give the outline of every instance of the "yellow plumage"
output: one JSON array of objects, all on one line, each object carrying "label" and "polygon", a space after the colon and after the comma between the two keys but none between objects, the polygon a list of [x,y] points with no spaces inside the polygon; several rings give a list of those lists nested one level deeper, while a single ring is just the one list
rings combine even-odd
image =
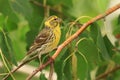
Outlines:
[{"label": "yellow plumage", "polygon": [[34,41],[33,45],[31,46],[29,51],[28,52],[26,56],[23,60],[23,62],[32,58],[33,57],[39,56],[37,57],[41,58],[41,55],[44,54],[45,54],[52,51],[52,50],[56,48],[59,42],[61,34],[60,25],[61,19],[56,16],[50,16],[45,22],[45,26],[43,30],[41,30],[41,31],[38,35]]},{"label": "yellow plumage", "polygon": [[[26,56],[22,61],[22,62],[18,67],[11,71],[12,74],[14,72],[21,67],[23,65],[33,59],[37,57],[39,57],[41,60],[41,55],[44,54],[51,52],[52,50],[56,48],[59,42],[61,34],[60,25],[61,19],[56,16],[51,16],[45,21],[45,25],[44,30],[43,28],[35,39],[33,44],[30,48]],[[2,80],[6,80],[9,76],[11,74],[7,74]]]}]

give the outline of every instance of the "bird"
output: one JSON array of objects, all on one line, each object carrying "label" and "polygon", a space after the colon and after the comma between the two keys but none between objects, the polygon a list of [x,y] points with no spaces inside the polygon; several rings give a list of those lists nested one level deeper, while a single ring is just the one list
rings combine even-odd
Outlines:
[{"label": "bird", "polygon": [[[44,25],[44,27],[38,34],[34,40],[33,44],[32,44],[27,53],[25,57],[21,62],[20,66],[19,64],[17,68],[11,71],[11,73],[14,73],[16,71],[22,66],[33,59],[39,57],[37,58],[41,59],[41,55],[46,54],[57,48],[58,44],[60,40],[61,34],[60,24],[62,20],[60,20],[62,19],[56,16],[57,15],[53,15],[49,17],[45,20]],[[6,80],[7,78],[10,74],[9,74],[5,76],[3,80]]]},{"label": "bird", "polygon": [[45,21],[45,25],[44,29],[42,29],[35,39],[34,42],[27,53],[27,55],[22,61],[22,62],[26,62],[25,61],[37,56],[40,58],[38,59],[41,59],[41,55],[44,54],[48,53],[49,52],[50,52],[56,48],[59,42],[61,35],[61,31],[60,27],[61,19],[54,15],[52,16],[51,16]]}]

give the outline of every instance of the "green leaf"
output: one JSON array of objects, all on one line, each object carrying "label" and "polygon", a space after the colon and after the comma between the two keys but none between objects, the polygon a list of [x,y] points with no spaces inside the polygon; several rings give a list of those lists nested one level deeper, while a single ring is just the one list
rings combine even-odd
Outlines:
[{"label": "green leaf", "polygon": [[10,0],[10,4],[13,10],[18,13],[21,14],[23,14],[26,19],[30,19],[32,15],[32,9],[30,5],[29,0]]},{"label": "green leaf", "polygon": [[40,80],[47,80],[47,77],[46,79],[45,74],[41,73],[39,79]]},{"label": "green leaf", "polygon": [[89,67],[91,67],[91,69],[96,65],[98,64],[99,60],[99,55],[97,47],[92,41],[93,40],[87,39],[82,40],[78,45],[78,49],[80,53],[81,52],[86,58],[89,64]]},{"label": "green leaf", "polygon": [[98,30],[97,43],[96,42],[98,49],[99,47],[100,54],[104,60],[108,61],[110,58],[109,54],[108,53],[107,49],[105,45],[105,43],[103,39],[102,35],[98,26],[95,26],[99,29]]},{"label": "green leaf", "polygon": [[[69,7],[73,6],[73,1],[71,0],[62,0],[62,4],[66,7],[67,7],[71,8]],[[69,4],[69,5],[68,6],[68,4]]]},{"label": "green leaf", "polygon": [[12,8],[17,14],[21,15],[21,13],[28,22],[30,26],[29,25],[30,29],[30,30],[26,35],[27,39],[26,37],[26,42],[28,43],[27,50],[28,48],[31,44],[33,41],[35,37],[35,35],[37,35],[39,30],[39,26],[41,25],[43,18],[43,8],[39,7],[32,3],[30,5],[30,1],[28,0],[11,0],[10,3]]},{"label": "green leaf", "polygon": [[[71,73],[71,57],[69,57],[70,56],[70,49],[68,48],[63,53],[64,55],[60,55],[60,57],[62,57],[56,60],[55,64],[54,64],[55,72],[57,73],[57,80],[71,80],[72,79],[72,73]],[[68,57],[69,57],[69,58]],[[68,58],[68,59],[67,59]],[[58,65],[59,65],[59,66]]]},{"label": "green leaf", "polygon": [[6,24],[6,28],[9,32],[10,31],[17,29],[17,27],[18,27],[16,23],[12,22],[10,18],[8,18],[5,24]]},{"label": "green leaf", "polygon": [[36,30],[34,29],[38,30],[38,28],[41,24],[43,20],[43,12],[44,14],[43,10],[44,12],[43,8],[40,7],[35,5],[35,4],[29,2],[31,1],[27,0],[13,0],[15,1],[11,0],[10,2],[11,6],[16,13],[21,14],[22,14],[24,18],[28,20],[30,27],[29,25],[30,29]]},{"label": "green leaf", "polygon": [[29,49],[29,47],[31,46],[31,42],[32,44],[35,38],[35,34],[36,36],[38,31],[34,30],[31,30],[27,32],[26,35],[27,48],[28,51]]},{"label": "green leaf", "polygon": [[75,50],[73,53],[72,51],[72,57],[71,55],[72,59],[72,80],[77,80],[78,79],[77,74],[77,58],[75,54]]},{"label": "green leaf", "polygon": [[102,59],[107,60],[111,59],[110,58],[109,53],[108,52],[103,38],[98,24],[97,23],[93,23],[90,28],[90,35],[97,47],[99,49],[100,55],[102,58]]},{"label": "green leaf", "polygon": [[88,78],[88,63],[86,63],[85,58],[84,60],[83,56],[80,55],[79,52],[75,52],[77,53],[75,54],[77,58],[77,77],[81,80],[89,79]]},{"label": "green leaf", "polygon": [[26,35],[25,37],[26,34],[29,30],[28,24],[24,23],[24,21],[22,22],[21,23],[18,28],[18,29],[10,33],[9,35],[12,40],[13,43],[12,44],[15,54],[15,56],[17,60],[21,60],[26,54],[26,44],[25,39],[26,41]]},{"label": "green leaf", "polygon": [[[11,6],[10,7],[9,0],[0,0],[0,12],[5,15],[4,16],[8,18],[9,22],[11,22],[13,24],[14,23],[14,25],[11,26],[11,27],[16,27],[17,24],[19,20],[18,18],[14,11],[11,9]],[[8,26],[7,27],[8,27]],[[9,26],[10,27],[10,26]]]},{"label": "green leaf", "polygon": [[104,73],[107,68],[108,64],[105,64],[99,67],[98,68],[96,75],[97,76],[101,74],[102,73]]},{"label": "green leaf", "polygon": [[120,64],[120,54],[118,53],[117,53],[113,56],[113,61],[114,59],[115,63]]},{"label": "green leaf", "polygon": [[56,61],[54,65],[55,71],[57,74],[57,80],[63,80],[63,75],[62,70],[63,66],[62,68],[63,62],[61,61],[57,61],[57,63]]},{"label": "green leaf", "polygon": [[44,23],[43,25],[44,19],[43,15],[44,11],[43,13],[43,8],[35,6],[36,5],[32,4],[33,11],[32,16],[30,19],[28,19],[30,31],[28,31],[28,33],[26,35],[27,48],[28,50],[28,48],[31,44],[35,38],[35,37],[39,32],[42,28],[43,26],[44,28]]},{"label": "green leaf", "polygon": [[[104,0],[95,0],[96,2],[95,3],[96,5],[93,6],[96,6],[97,5],[99,10],[99,12],[105,12],[106,8],[107,10],[107,6],[108,6],[110,1],[108,0],[102,1]],[[101,7],[101,5],[102,5],[102,6]],[[97,3],[97,4],[96,4],[96,3]]]},{"label": "green leaf", "polygon": [[54,5],[58,5],[63,2],[62,1],[62,0],[48,0],[48,4]]},{"label": "green leaf", "polygon": [[64,75],[63,80],[72,80],[71,65],[71,58],[70,58],[65,62],[63,64],[63,68],[64,66],[63,72],[64,74],[63,77]]},{"label": "green leaf", "polygon": [[90,35],[93,40],[95,43],[96,45],[98,34],[98,24],[96,23],[92,23],[94,24],[91,24],[90,28],[89,26],[90,30]]},{"label": "green leaf", "polygon": [[106,10],[109,3],[109,0],[104,1],[98,0],[92,0],[92,4],[91,1],[87,0],[71,0],[73,1],[69,0],[71,1],[68,3],[67,3],[69,7],[65,8],[63,8],[65,14],[66,12],[68,16],[69,15],[70,15],[76,18],[80,16],[87,16],[85,15],[89,16],[93,16],[97,15],[97,14],[105,11]]},{"label": "green leaf", "polygon": [[112,57],[113,56],[115,52],[113,51],[114,47],[108,38],[106,34],[103,38],[104,40],[105,45],[110,57]]},{"label": "green leaf", "polygon": [[[12,11],[11,7],[10,7],[9,2],[7,2],[7,0],[4,0],[4,1],[0,1],[0,5],[3,5],[2,8],[0,8],[0,12],[1,12],[1,17],[0,17],[0,25],[2,25],[3,26],[4,24],[7,25],[5,27],[8,31],[15,30],[17,28],[17,22],[18,22],[18,19],[15,13]],[[3,14],[5,14],[3,15]],[[3,4],[4,4],[4,5]]]},{"label": "green leaf", "polygon": [[1,13],[0,14],[0,28],[2,26],[5,20],[5,16]]},{"label": "green leaf", "polygon": [[115,36],[115,37],[119,39],[120,37],[120,14],[118,17],[113,20],[113,33]]},{"label": "green leaf", "polygon": [[8,35],[8,33],[7,35],[5,31],[1,29],[0,32],[0,39],[1,37],[0,42],[0,48],[1,48],[3,53],[9,62],[14,64],[17,65],[17,63],[14,56],[14,50],[13,52],[12,42]]},{"label": "green leaf", "polygon": [[114,75],[113,73],[113,80],[119,80],[120,78],[120,71],[118,69],[115,73]]}]

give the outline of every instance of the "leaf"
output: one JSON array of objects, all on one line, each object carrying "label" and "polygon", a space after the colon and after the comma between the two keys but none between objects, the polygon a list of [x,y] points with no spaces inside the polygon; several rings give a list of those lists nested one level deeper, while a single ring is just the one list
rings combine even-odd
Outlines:
[{"label": "leaf", "polygon": [[89,64],[90,69],[94,68],[98,63],[99,61],[99,55],[97,47],[92,41],[93,40],[87,39],[85,39],[81,41],[78,45],[78,51],[82,53],[86,58]]},{"label": "leaf", "polygon": [[[12,10],[8,0],[0,0],[0,11],[3,15],[4,14],[5,17],[9,17],[8,18],[11,23],[17,24],[19,20],[17,16],[13,10]],[[14,25],[12,26],[13,28],[14,26]],[[15,26],[16,26],[17,25],[15,25]]]},{"label": "leaf", "polygon": [[21,14],[23,15],[25,19],[27,19],[30,25],[29,28],[30,26],[30,29],[36,30],[34,29],[38,30],[38,28],[41,24],[43,19],[43,8],[39,7],[32,3],[30,5],[30,1],[28,0],[11,0],[10,2],[11,6],[16,13]]},{"label": "leaf", "polygon": [[27,48],[28,51],[29,49],[29,48],[32,44],[35,38],[35,34],[36,36],[38,31],[35,30],[31,30],[27,32],[26,35]]},{"label": "leaf", "polygon": [[93,40],[96,45],[97,48],[99,49],[100,55],[102,58],[101,59],[105,60],[109,60],[110,58],[109,54],[108,53],[107,49],[105,45],[105,43],[103,38],[98,24],[97,23],[93,23],[90,28],[90,36],[91,36]]},{"label": "leaf", "polygon": [[72,80],[77,80],[78,79],[77,74],[78,70],[77,72],[77,58],[75,54],[75,50],[72,54]]},{"label": "leaf", "polygon": [[72,66],[71,63],[71,58],[70,58],[65,62],[63,64],[63,73],[64,73],[63,77],[64,75],[63,80],[72,80],[72,79],[71,66]]},{"label": "leaf", "polygon": [[48,0],[48,4],[54,5],[58,5],[63,2],[61,1],[63,0],[49,0],[51,1]]},{"label": "leaf", "polygon": [[26,41],[26,35],[25,37],[26,34],[29,30],[28,24],[27,24],[23,22],[25,21],[21,22],[21,24],[20,24],[18,29],[12,32],[11,31],[9,35],[12,40],[13,43],[12,44],[15,54],[16,59],[19,60],[23,59],[23,58],[26,54],[26,44],[25,39]]},{"label": "leaf", "polygon": [[[39,7],[38,7],[33,4],[32,6],[33,10],[32,16],[29,20],[28,18],[30,31],[26,34],[27,50],[28,48],[31,44],[35,38],[35,37],[39,32],[42,28],[43,26],[44,28],[44,23],[43,25],[44,20],[43,17],[44,19],[43,15],[44,11],[43,13],[43,8]],[[39,31],[39,29],[40,29],[40,30]]]},{"label": "leaf", "polygon": [[6,28],[8,30],[6,31],[11,31],[17,29],[17,24],[12,21],[11,20],[10,18],[6,17],[1,13],[0,14],[0,27],[3,27],[3,25],[7,25],[3,28]]},{"label": "leaf", "polygon": [[120,14],[117,19],[116,17],[113,21],[113,33],[118,40],[120,37]]},{"label": "leaf", "polygon": [[17,65],[17,63],[14,56],[14,52],[12,46],[12,42],[8,35],[1,29],[0,32],[0,39],[1,37],[0,42],[0,48],[1,48],[3,53],[9,62],[14,64]]},{"label": "leaf", "polygon": [[65,50],[61,58],[56,60],[55,65],[54,64],[55,71],[57,74],[57,80],[71,80],[72,79],[71,68],[71,58],[70,58],[66,60],[66,59],[70,54],[69,50],[70,52],[69,48],[66,50]]},{"label": "leaf", "polygon": [[120,71],[116,71],[114,75],[113,73],[113,80],[119,80],[120,78]]},{"label": "leaf", "polygon": [[5,20],[5,16],[1,13],[0,14],[0,26],[1,28]]},{"label": "leaf", "polygon": [[39,79],[40,80],[47,80],[47,77],[46,79],[45,74],[41,73]]},{"label": "leaf", "polygon": [[83,56],[80,55],[79,52],[75,52],[77,53],[75,54],[77,58],[77,75],[78,79],[83,80],[88,79],[88,63],[86,63],[85,58],[84,60]]},{"label": "leaf", "polygon": [[17,27],[18,27],[16,23],[12,22],[10,18],[8,18],[5,24],[6,24],[6,28],[9,32],[10,31],[17,29]]},{"label": "leaf", "polygon": [[[73,6],[73,1],[71,0],[62,0],[62,4],[65,6],[71,8],[69,7]],[[69,4],[69,5],[68,6],[68,4]]]},{"label": "leaf", "polygon": [[[92,0],[92,4],[91,1],[87,0],[74,0],[72,1],[73,5],[68,9],[67,8],[67,13],[72,16],[77,18],[77,17],[85,15],[84,16],[88,15],[86,16],[94,16],[100,12],[101,10],[103,12],[107,7],[109,0],[104,1],[98,0]],[[102,5],[102,10],[101,8]]]},{"label": "leaf", "polygon": [[26,19],[30,19],[32,15],[32,9],[30,5],[29,0],[10,0],[10,4],[13,10],[18,13],[21,14],[23,14]]},{"label": "leaf", "polygon": [[39,26],[41,25],[43,18],[43,8],[39,7],[32,3],[30,5],[30,1],[28,0],[11,0],[10,3],[10,4],[12,8],[17,14],[22,15],[23,15],[23,16],[28,22],[30,26],[29,25],[30,30],[26,35],[27,39],[26,37],[26,42],[28,43],[27,50],[28,48],[31,44],[33,41],[35,37],[35,35],[37,35],[39,30]]},{"label": "leaf", "polygon": [[103,38],[104,40],[105,45],[110,57],[112,57],[113,56],[115,52],[113,51],[114,47],[108,38],[106,34]]},{"label": "leaf", "polygon": [[63,80],[63,76],[62,69],[63,69],[62,65],[63,65],[62,61],[57,61],[57,63],[56,61],[54,65],[55,71],[57,74],[57,80]]},{"label": "leaf", "polygon": [[[96,2],[95,1],[96,5],[93,6],[96,6],[97,4],[99,11],[100,12],[105,12],[105,9],[106,11],[108,4],[109,6],[109,0],[104,0],[106,1],[100,0],[95,0]],[[102,6],[101,7],[101,5],[102,5]]]},{"label": "leaf", "polygon": [[97,44],[96,42],[98,49],[99,47],[100,54],[104,60],[108,61],[110,58],[110,56],[109,55],[106,47],[102,36],[99,28],[96,26],[98,29]]},{"label": "leaf", "polygon": [[113,57],[113,61],[115,61],[115,63],[120,64],[120,54],[118,53],[116,53]]},{"label": "leaf", "polygon": [[90,35],[95,43],[96,45],[98,34],[98,27],[97,29],[98,25],[97,23],[92,23],[94,24],[91,24],[90,28],[89,26],[90,30]]}]

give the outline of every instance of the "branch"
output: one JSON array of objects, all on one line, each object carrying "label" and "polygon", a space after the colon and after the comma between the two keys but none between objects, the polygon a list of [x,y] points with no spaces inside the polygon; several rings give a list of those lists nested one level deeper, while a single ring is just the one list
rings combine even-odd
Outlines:
[{"label": "branch", "polygon": [[36,58],[38,57],[36,56],[24,62],[17,66],[18,67],[10,71],[11,72],[7,74],[2,80],[6,80],[11,74],[15,72],[25,64],[35,59]]},{"label": "branch", "polygon": [[106,12],[95,17],[90,20],[82,26],[81,26],[79,30],[70,37],[60,45],[58,47],[56,51],[51,58],[52,59],[50,59],[44,64],[38,67],[32,74],[28,76],[26,80],[30,80],[36,73],[40,71],[47,66],[53,62],[60,53],[62,49],[66,46],[72,41],[80,35],[88,26],[97,21],[107,16],[115,11],[120,8],[120,3],[116,5],[106,11]]},{"label": "branch", "polygon": [[66,17],[64,14],[56,9],[54,9],[54,8],[47,5],[43,5],[43,4],[39,2],[34,0],[31,0],[29,1],[37,6],[42,7],[45,9],[49,7],[49,9],[63,16],[64,17]]},{"label": "branch", "polygon": [[51,57],[46,63],[41,65],[34,71],[33,72],[30,76],[28,76],[26,80],[30,80],[36,73],[40,71],[44,68],[51,63],[53,63],[53,61],[54,61]]},{"label": "branch", "polygon": [[99,75],[96,79],[97,80],[103,79],[104,78],[108,76],[109,74],[114,72],[120,69],[120,65],[113,68],[113,69],[109,71]]}]

